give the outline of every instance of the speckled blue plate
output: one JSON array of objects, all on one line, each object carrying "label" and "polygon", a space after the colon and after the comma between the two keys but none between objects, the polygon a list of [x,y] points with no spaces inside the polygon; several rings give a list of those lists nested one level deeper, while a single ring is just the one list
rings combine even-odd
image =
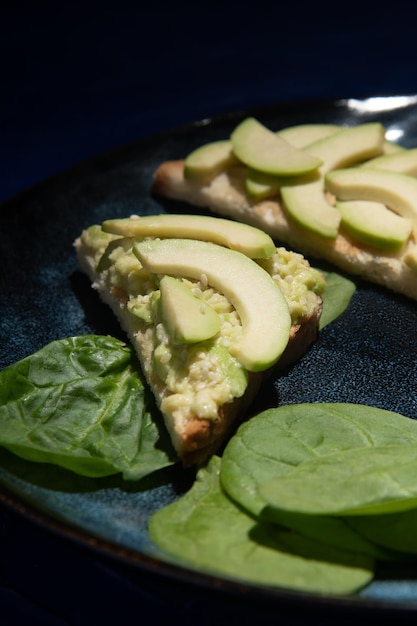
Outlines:
[{"label": "speckled blue plate", "polygon": [[[86,333],[109,334],[125,339],[109,310],[99,302],[88,281],[78,270],[71,243],[83,228],[106,219],[127,216],[132,213],[149,214],[172,210],[190,212],[190,208],[178,203],[163,202],[150,194],[153,172],[162,161],[183,157],[193,148],[205,142],[227,137],[238,122],[250,113],[274,129],[300,123],[321,122],[349,124],[378,120],[386,126],[389,138],[407,147],[417,146],[417,96],[406,96],[297,103],[236,113],[192,124],[122,147],[54,177],[3,204],[0,209],[0,368],[21,359],[53,340]],[[309,608],[326,606],[336,611],[351,611],[413,614],[417,609],[417,570],[413,565],[403,569],[395,580],[381,577],[355,597],[332,598],[246,585],[191,572],[166,562],[149,540],[147,533],[147,520],[152,512],[175,499],[189,487],[193,477],[189,472],[160,473],[136,485],[125,483],[118,477],[96,480],[79,477],[58,468],[27,463],[1,450],[0,455],[0,498],[9,506],[53,531],[138,568],[155,573],[166,582],[181,581],[208,590],[271,602],[278,607],[300,602]],[[413,418],[417,416],[417,303],[358,280],[358,289],[348,309],[336,322],[325,328],[309,353],[287,374],[264,385],[255,407],[259,409],[284,403],[332,401],[356,402],[393,410]]]}]

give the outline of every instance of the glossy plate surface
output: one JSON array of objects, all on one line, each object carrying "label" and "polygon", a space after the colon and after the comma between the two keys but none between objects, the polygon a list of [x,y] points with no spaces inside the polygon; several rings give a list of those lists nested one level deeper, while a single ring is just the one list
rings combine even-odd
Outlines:
[{"label": "glossy plate surface", "polygon": [[[83,228],[106,219],[124,217],[133,213],[145,215],[169,211],[193,212],[187,205],[166,202],[151,195],[152,174],[162,161],[183,157],[195,147],[209,141],[226,138],[241,119],[251,114],[275,130],[295,124],[327,122],[348,125],[377,120],[386,126],[389,138],[407,147],[417,146],[417,96],[352,99],[321,102],[305,102],[240,112],[192,124],[124,146],[52,178],[3,204],[0,211],[1,246],[0,251],[0,369],[28,355],[53,340],[87,333],[108,334],[125,339],[110,311],[99,302],[88,281],[78,270],[72,243]],[[396,580],[378,580],[353,598],[324,598],[272,589],[261,589],[203,575],[199,576],[166,563],[149,540],[146,529],[149,515],[189,487],[192,477],[178,469],[176,483],[166,482],[163,473],[138,485],[124,483],[119,477],[96,480],[75,476],[63,470],[25,462],[0,450],[0,498],[8,505],[52,530],[132,565],[158,572],[164,579],[196,583],[206,588],[268,600],[279,606],[282,602],[303,602],[311,605],[324,603],[336,609],[414,611],[417,607],[417,569],[405,567]],[[265,385],[258,401],[259,409],[279,404],[332,401],[361,403],[396,411],[412,418],[417,418],[417,303],[358,280],[358,288],[348,310],[334,323],[324,329],[314,347],[288,374]]]}]

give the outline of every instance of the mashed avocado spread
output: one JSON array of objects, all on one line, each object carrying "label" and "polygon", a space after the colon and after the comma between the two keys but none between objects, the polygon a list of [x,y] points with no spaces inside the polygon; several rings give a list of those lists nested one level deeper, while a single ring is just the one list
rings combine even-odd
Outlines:
[{"label": "mashed avocado spread", "polygon": [[[161,315],[159,303],[159,276],[146,271],[132,250],[134,239],[104,233],[100,226],[93,225],[82,234],[82,243],[89,252],[101,277],[107,284],[113,296],[117,297],[121,307],[131,314],[132,326],[148,337],[152,352],[152,373],[167,388],[160,409],[166,413],[180,415],[183,408],[201,417],[216,419],[219,407],[243,395],[247,386],[248,372],[229,352],[229,347],[242,335],[242,326],[237,312],[224,295],[209,285],[203,274],[198,281],[182,279],[200,299],[210,305],[222,319],[219,333],[213,338],[192,344],[178,344],[173,341]],[[272,257],[259,262],[278,284],[288,302],[292,324],[300,322],[312,314],[325,287],[325,282],[321,273],[311,267],[302,256],[278,247]]]}]

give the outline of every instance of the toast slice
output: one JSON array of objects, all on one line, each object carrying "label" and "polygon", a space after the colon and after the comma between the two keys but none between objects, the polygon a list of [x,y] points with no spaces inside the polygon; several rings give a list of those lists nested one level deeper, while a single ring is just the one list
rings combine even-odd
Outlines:
[{"label": "toast slice", "polygon": [[236,309],[225,295],[202,279],[179,277],[202,301],[216,310],[221,320],[221,330],[213,337],[207,340],[179,344],[172,340],[159,304],[161,274],[148,271],[141,263],[134,250],[139,238],[126,237],[104,232],[101,225],[94,225],[81,233],[74,243],[80,268],[88,276],[103,302],[111,307],[137,354],[146,380],[153,393],[178,456],[184,467],[203,462],[217,450],[229,435],[236,420],[244,415],[255,396],[263,379],[274,369],[284,369],[299,359],[316,339],[322,307],[322,294],[326,285],[322,275],[310,266],[302,256],[282,248],[276,248],[270,257],[258,262],[279,287],[289,313],[288,339],[279,359],[273,366],[260,371],[248,371],[232,354],[231,346],[239,334],[242,322]]},{"label": "toast slice", "polygon": [[[190,169],[190,155],[184,160],[179,159],[162,163],[154,174],[153,192],[157,195],[208,210],[213,214],[258,227],[270,235],[273,239],[311,259],[321,259],[329,262],[341,270],[411,298],[417,300],[417,194],[410,193],[408,199],[398,209],[378,200],[380,210],[384,210],[396,219],[407,217],[413,225],[408,239],[395,249],[376,245],[358,237],[347,226],[345,222],[337,223],[340,217],[334,206],[342,207],[346,202],[340,203],[332,187],[336,187],[333,175],[341,172],[347,175],[354,169],[367,172],[378,169],[381,182],[393,175],[403,174],[417,191],[417,183],[411,167],[404,167],[404,163],[415,165],[415,151],[395,148],[380,135],[379,141],[373,146],[374,154],[391,153],[395,150],[399,156],[373,157],[370,151],[367,155],[363,146],[359,142],[357,147],[349,140],[342,146],[336,135],[342,138],[347,129],[333,134],[332,144],[328,138],[302,147],[309,152],[322,155],[324,164],[317,172],[324,178],[321,204],[329,207],[329,220],[335,219],[336,225],[328,225],[336,232],[328,236],[306,226],[288,209],[289,195],[288,180],[280,185],[279,176],[267,184],[268,195],[254,196],[249,185],[253,179],[253,170],[233,155],[233,142],[225,141],[229,148],[228,160],[218,161],[221,166],[204,172],[199,162],[199,168]],[[362,189],[348,190],[353,197],[341,197],[341,200],[361,200]],[[311,212],[313,199],[307,192],[302,203]],[[381,195],[378,188],[366,191],[373,201]],[[326,145],[340,150],[340,155],[325,149]],[[396,192],[388,194],[390,199],[398,200]],[[287,130],[299,132],[302,128],[293,127]],[[300,187],[309,187],[302,180]],[[382,216],[379,222],[389,219]]]}]

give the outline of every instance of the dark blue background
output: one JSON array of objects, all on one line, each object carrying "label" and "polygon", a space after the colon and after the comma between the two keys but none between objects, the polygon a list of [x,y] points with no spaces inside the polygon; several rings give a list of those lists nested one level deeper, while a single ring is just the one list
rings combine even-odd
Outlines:
[{"label": "dark blue background", "polygon": [[75,163],[134,139],[184,122],[254,105],[298,99],[412,92],[417,90],[417,67],[416,6],[413,0],[332,2],[278,0],[274,2],[226,0],[161,2],[98,2],[62,0],[58,2],[21,2],[17,1],[0,10],[0,52],[1,64],[0,103],[0,200]]},{"label": "dark blue background", "polygon": [[[221,1],[201,2],[73,2],[62,0],[58,2],[18,2],[0,9],[0,201],[66,168],[116,146],[185,122],[247,107],[294,100],[356,96],[417,93],[417,4],[405,1],[336,3],[304,2]],[[244,625],[256,621],[284,624],[330,623],[333,618],[299,613],[294,606],[278,614],[273,608],[255,606],[236,617],[234,603],[197,594],[187,597],[158,593],[158,580],[144,577],[77,545],[50,534],[15,514],[0,508],[0,625],[19,623],[46,625],[123,624],[132,621],[143,624],[222,624],[235,620]],[[339,614],[336,623],[343,623],[343,615]]]}]

